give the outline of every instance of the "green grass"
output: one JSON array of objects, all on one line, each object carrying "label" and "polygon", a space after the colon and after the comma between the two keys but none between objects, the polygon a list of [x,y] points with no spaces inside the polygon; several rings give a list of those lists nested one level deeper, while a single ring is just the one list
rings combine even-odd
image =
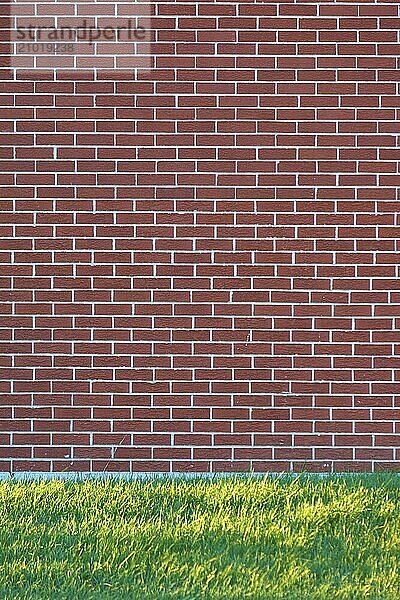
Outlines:
[{"label": "green grass", "polygon": [[303,476],[296,478],[232,478],[213,480],[188,480],[49,482],[24,483],[9,481],[0,484],[0,600],[32,599],[193,600],[209,599],[230,600],[331,600],[400,599],[400,480],[397,475],[378,475],[318,478]]}]

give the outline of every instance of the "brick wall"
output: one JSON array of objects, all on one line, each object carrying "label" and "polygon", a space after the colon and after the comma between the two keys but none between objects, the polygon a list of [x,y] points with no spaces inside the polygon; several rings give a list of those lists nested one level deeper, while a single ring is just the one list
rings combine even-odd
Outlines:
[{"label": "brick wall", "polygon": [[[191,471],[370,470],[399,467],[400,318],[399,237],[399,6],[391,2],[242,2],[155,2],[152,6],[152,69],[132,73],[113,70],[30,72],[3,59],[1,74],[1,140],[0,260],[1,336],[0,471]],[[7,22],[7,3],[0,3],[2,28]]]}]

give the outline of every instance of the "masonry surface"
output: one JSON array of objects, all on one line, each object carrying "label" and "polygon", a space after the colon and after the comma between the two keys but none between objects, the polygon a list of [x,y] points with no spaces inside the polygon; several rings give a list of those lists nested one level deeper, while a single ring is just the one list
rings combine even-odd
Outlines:
[{"label": "masonry surface", "polygon": [[[399,4],[388,2],[159,2],[152,4],[152,69],[132,73],[109,70],[42,72],[9,67],[4,57],[1,71],[0,330],[0,471],[153,471],[337,471],[399,468],[400,391],[399,166]],[[0,4],[2,28],[7,20],[6,3]]]}]

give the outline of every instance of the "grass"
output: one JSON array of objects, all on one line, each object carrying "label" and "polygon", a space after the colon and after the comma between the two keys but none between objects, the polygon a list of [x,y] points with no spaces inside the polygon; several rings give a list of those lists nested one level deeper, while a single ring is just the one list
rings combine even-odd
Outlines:
[{"label": "grass", "polygon": [[395,475],[381,475],[316,478],[309,476],[277,478],[232,478],[213,480],[94,481],[72,482],[4,482],[0,484],[0,599],[5,600],[35,599],[180,600],[216,599],[221,600],[333,600],[400,599],[400,479]]}]

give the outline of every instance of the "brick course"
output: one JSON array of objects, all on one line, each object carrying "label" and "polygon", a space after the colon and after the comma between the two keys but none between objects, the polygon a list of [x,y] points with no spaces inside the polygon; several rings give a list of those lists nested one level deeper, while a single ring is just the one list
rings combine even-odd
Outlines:
[{"label": "brick course", "polygon": [[[132,74],[110,70],[42,72],[11,68],[3,58],[1,71],[0,330],[0,471],[259,471],[364,471],[399,468],[400,397],[399,168],[399,4],[385,1],[329,2],[206,2],[153,2],[152,7],[152,69]],[[7,17],[7,3],[0,4],[2,28]]]}]

